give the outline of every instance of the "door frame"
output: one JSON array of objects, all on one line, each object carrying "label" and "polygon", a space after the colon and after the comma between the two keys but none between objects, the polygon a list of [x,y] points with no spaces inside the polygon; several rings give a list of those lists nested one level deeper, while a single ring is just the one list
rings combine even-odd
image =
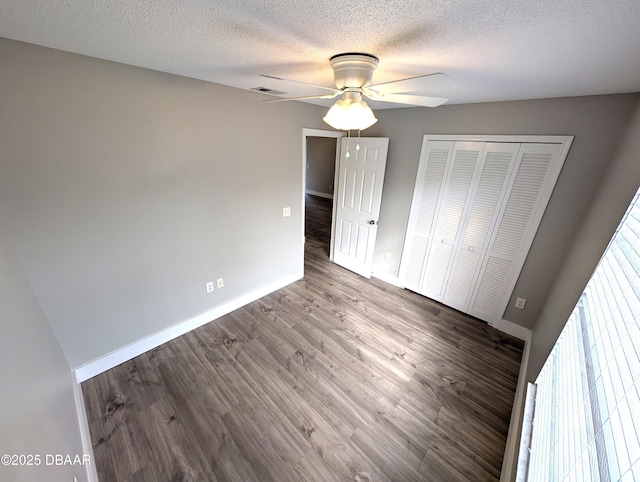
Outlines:
[{"label": "door frame", "polygon": [[[302,254],[302,267],[304,267],[304,253],[305,233],[306,219],[305,215],[306,185],[307,146],[307,137],[317,137],[332,138],[336,139],[336,162],[334,166],[334,211],[335,209],[335,178],[337,170],[337,157],[339,154],[339,139],[346,136],[346,132],[319,129],[303,128],[302,137],[302,180],[301,211],[302,215],[301,234],[301,238],[303,249],[301,250]],[[329,258],[333,262],[334,221],[334,214],[332,220]]]}]

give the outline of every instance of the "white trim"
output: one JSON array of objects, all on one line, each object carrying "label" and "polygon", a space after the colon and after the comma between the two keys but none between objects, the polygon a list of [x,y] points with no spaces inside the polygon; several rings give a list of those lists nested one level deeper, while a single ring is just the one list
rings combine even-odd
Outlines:
[{"label": "white trim", "polygon": [[[331,229],[331,233],[329,247],[329,258],[333,263],[334,259],[334,244],[336,228],[336,221],[338,205],[340,193],[336,194],[336,200],[332,204]],[[342,140],[338,140],[337,142],[335,159],[334,164],[334,190],[337,188],[339,180],[340,156]]]},{"label": "white trim", "polygon": [[518,452],[516,478],[516,482],[526,482],[528,478],[528,473],[530,457],[533,425],[533,420],[535,412],[537,385],[533,383],[527,383],[527,387],[523,415],[520,443],[520,447]]},{"label": "white trim", "polygon": [[[500,482],[511,482],[515,477],[519,452],[519,432],[520,434],[524,409],[525,397],[527,383],[526,376],[530,356],[531,334],[531,330],[527,330],[529,333],[528,338],[525,342],[514,400],[507,439],[503,459]],[[504,320],[507,323],[511,323]]]},{"label": "white trim", "polygon": [[77,379],[76,374],[72,372],[74,397],[80,432],[83,451],[83,455],[90,455],[90,463],[85,466],[87,478],[88,482],[98,482],[97,470],[95,464],[95,459],[93,451],[85,405],[80,383]]},{"label": "white trim", "polygon": [[222,305],[165,329],[83,365],[75,369],[76,380],[80,383],[173,339],[209,322],[214,320],[296,281],[303,278],[303,270],[279,280],[227,302]]},{"label": "white trim", "polygon": [[397,276],[389,273],[378,272],[373,272],[371,276],[380,280],[397,287],[405,289],[400,280]]},{"label": "white trim", "polygon": [[307,195],[308,194],[324,198],[329,199],[333,199],[333,194],[324,193],[312,190],[308,190],[308,189],[305,191]]},{"label": "white trim", "polygon": [[514,323],[507,320],[502,319],[496,322],[489,322],[489,325],[501,331],[517,338],[526,342],[530,342],[532,335],[532,330],[526,328]]},{"label": "white trim", "polygon": [[569,144],[566,148],[567,152],[574,137],[570,136],[544,135],[437,135],[427,134],[423,136],[429,140],[448,141],[498,142],[521,143],[534,143]]},{"label": "white trim", "polygon": [[339,131],[326,130],[307,128],[303,128],[303,137],[318,137],[339,138],[344,137],[347,133]]}]

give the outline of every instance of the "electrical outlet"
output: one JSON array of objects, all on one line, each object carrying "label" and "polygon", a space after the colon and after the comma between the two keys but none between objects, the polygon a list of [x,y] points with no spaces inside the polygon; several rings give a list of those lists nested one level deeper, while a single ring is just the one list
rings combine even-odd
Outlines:
[{"label": "electrical outlet", "polygon": [[291,208],[289,207],[284,207],[283,210],[283,217],[289,217],[291,214]]},{"label": "electrical outlet", "polygon": [[527,300],[523,298],[518,297],[515,303],[515,307],[519,309],[524,309]]},{"label": "electrical outlet", "polygon": [[213,292],[214,290],[214,284],[211,280],[210,282],[207,282],[205,286],[206,286],[206,292],[209,293]]},{"label": "electrical outlet", "polygon": [[224,286],[224,282],[223,278],[219,278],[218,280],[217,278],[217,287],[219,288],[223,288]]},{"label": "electrical outlet", "polygon": [[391,261],[391,252],[386,252],[385,255],[385,261]]}]

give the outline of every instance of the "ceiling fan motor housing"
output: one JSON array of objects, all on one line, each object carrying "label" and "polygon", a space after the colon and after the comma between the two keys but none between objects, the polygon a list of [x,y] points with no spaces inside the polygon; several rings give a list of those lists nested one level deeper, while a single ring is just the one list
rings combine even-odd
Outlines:
[{"label": "ceiling fan motor housing", "polygon": [[362,53],[345,53],[334,55],[330,60],[330,64],[334,72],[335,84],[338,89],[351,88],[360,88],[365,87],[371,84],[373,73],[377,67],[379,62],[378,58],[370,54]]}]

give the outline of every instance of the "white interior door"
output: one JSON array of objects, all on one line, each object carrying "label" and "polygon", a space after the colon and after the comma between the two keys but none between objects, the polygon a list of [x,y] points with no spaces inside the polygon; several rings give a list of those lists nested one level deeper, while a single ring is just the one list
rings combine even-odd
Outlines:
[{"label": "white interior door", "polygon": [[427,296],[438,301],[442,301],[445,294],[445,289],[452,262],[460,240],[460,234],[462,230],[465,213],[468,208],[471,188],[484,143],[480,142],[455,142],[450,168],[444,182],[443,197],[437,218],[432,246],[428,256],[426,273],[421,292]]},{"label": "white interior door", "polygon": [[369,279],[372,273],[373,259],[388,148],[389,138],[360,138],[359,143],[360,148],[356,150],[357,140],[342,138],[338,155],[336,175],[336,198],[334,198],[333,233],[331,255],[334,262]]},{"label": "white interior door", "polygon": [[519,143],[485,143],[476,171],[476,175],[470,195],[470,201],[465,219],[462,223],[463,227],[459,242],[456,246],[454,259],[451,265],[442,303],[464,312],[468,312],[471,294],[477,280],[482,260],[484,259],[492,227],[495,225],[501,202],[504,196],[516,156],[520,148]]},{"label": "white interior door", "polygon": [[435,229],[437,224],[437,216],[441,195],[444,188],[444,180],[448,172],[454,147],[454,141],[431,141],[423,143],[415,190],[411,210],[400,270],[400,277],[406,288],[421,293],[427,255],[431,249]]},{"label": "white interior door", "polygon": [[532,242],[560,170],[564,158],[558,163],[562,146],[558,144],[546,144],[522,143],[514,167],[514,172],[491,237],[488,242],[485,258],[467,312],[471,315],[487,321],[499,320],[505,309],[514,287],[516,280]]}]

